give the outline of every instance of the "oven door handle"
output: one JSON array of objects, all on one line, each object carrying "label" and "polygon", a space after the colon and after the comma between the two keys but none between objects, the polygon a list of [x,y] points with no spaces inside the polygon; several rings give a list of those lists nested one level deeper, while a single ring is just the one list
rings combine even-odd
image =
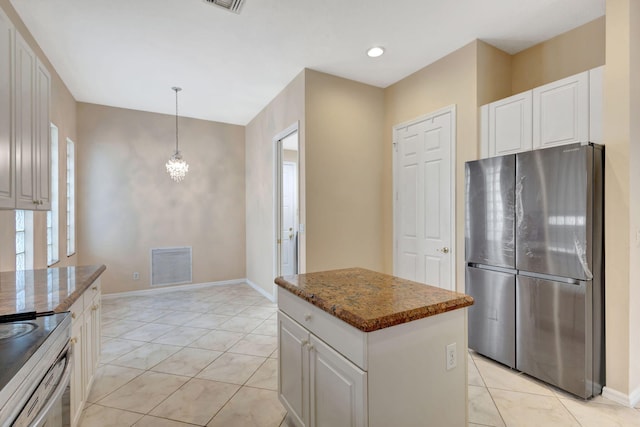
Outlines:
[{"label": "oven door handle", "polygon": [[40,426],[56,401],[64,394],[69,383],[70,378],[73,365],[72,360],[74,356],[73,353],[73,347],[68,343],[65,350],[63,350],[62,355],[57,359],[56,364],[63,358],[66,358],[66,364],[65,369],[56,388],[51,394],[49,399],[38,414],[34,419],[32,426],[36,427]]}]

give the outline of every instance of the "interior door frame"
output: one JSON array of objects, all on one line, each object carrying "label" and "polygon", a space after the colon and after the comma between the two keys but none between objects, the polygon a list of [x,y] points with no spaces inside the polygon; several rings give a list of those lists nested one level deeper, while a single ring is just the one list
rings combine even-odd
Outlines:
[{"label": "interior door frame", "polygon": [[450,231],[451,241],[449,246],[451,259],[450,269],[451,285],[451,290],[457,291],[456,272],[457,255],[456,244],[456,221],[457,217],[456,206],[456,150],[457,134],[456,130],[457,124],[456,109],[456,105],[453,104],[422,116],[413,119],[393,126],[392,153],[392,166],[393,188],[392,198],[393,203],[393,273],[396,274],[398,270],[397,260],[398,242],[398,207],[397,203],[398,199],[399,184],[398,173],[398,131],[411,125],[449,113],[451,114],[450,177],[450,211],[452,215],[452,221],[450,221]]},{"label": "interior door frame", "polygon": [[[281,244],[279,241],[281,237],[282,222],[280,201],[282,197],[282,172],[281,167],[283,159],[283,153],[282,140],[294,133],[298,132],[298,183],[300,179],[300,142],[299,121],[296,122],[277,134],[273,138],[274,155],[273,162],[274,189],[273,193],[274,197],[273,201],[274,209],[273,240],[274,247],[273,274],[274,279],[280,275],[281,253]],[[299,257],[300,249],[298,244],[296,260],[298,264],[298,272],[300,272],[300,262]],[[300,203],[300,187],[298,184],[298,203]]]}]

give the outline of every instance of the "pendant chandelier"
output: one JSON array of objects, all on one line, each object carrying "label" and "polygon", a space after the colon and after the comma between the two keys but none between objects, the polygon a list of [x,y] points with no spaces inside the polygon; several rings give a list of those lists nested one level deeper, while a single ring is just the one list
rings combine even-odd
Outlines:
[{"label": "pendant chandelier", "polygon": [[172,87],[172,90],[175,91],[176,97],[176,145],[175,152],[166,163],[166,169],[172,179],[176,182],[182,181],[185,177],[189,169],[189,166],[183,158],[179,150],[178,133],[178,92],[182,90],[180,87]]}]

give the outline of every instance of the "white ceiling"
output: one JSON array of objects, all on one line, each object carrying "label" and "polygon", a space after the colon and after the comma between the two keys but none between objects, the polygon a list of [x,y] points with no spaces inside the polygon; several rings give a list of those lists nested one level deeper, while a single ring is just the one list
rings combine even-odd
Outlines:
[{"label": "white ceiling", "polygon": [[[245,125],[305,67],[382,87],[386,87],[455,50],[478,38],[512,54],[604,15],[604,0],[263,0],[246,0],[239,16],[200,0],[10,0],[77,101],[169,114],[175,114],[175,95],[170,87],[181,86],[179,115]],[[364,52],[374,44],[384,46],[387,54],[375,59],[368,58]]]}]

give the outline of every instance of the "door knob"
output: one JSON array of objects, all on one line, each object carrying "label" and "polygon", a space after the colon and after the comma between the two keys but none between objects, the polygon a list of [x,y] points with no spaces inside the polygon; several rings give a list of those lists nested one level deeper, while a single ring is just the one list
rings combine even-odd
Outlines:
[{"label": "door knob", "polygon": [[443,247],[441,250],[441,252],[445,254],[449,253],[449,248],[447,247]]}]

